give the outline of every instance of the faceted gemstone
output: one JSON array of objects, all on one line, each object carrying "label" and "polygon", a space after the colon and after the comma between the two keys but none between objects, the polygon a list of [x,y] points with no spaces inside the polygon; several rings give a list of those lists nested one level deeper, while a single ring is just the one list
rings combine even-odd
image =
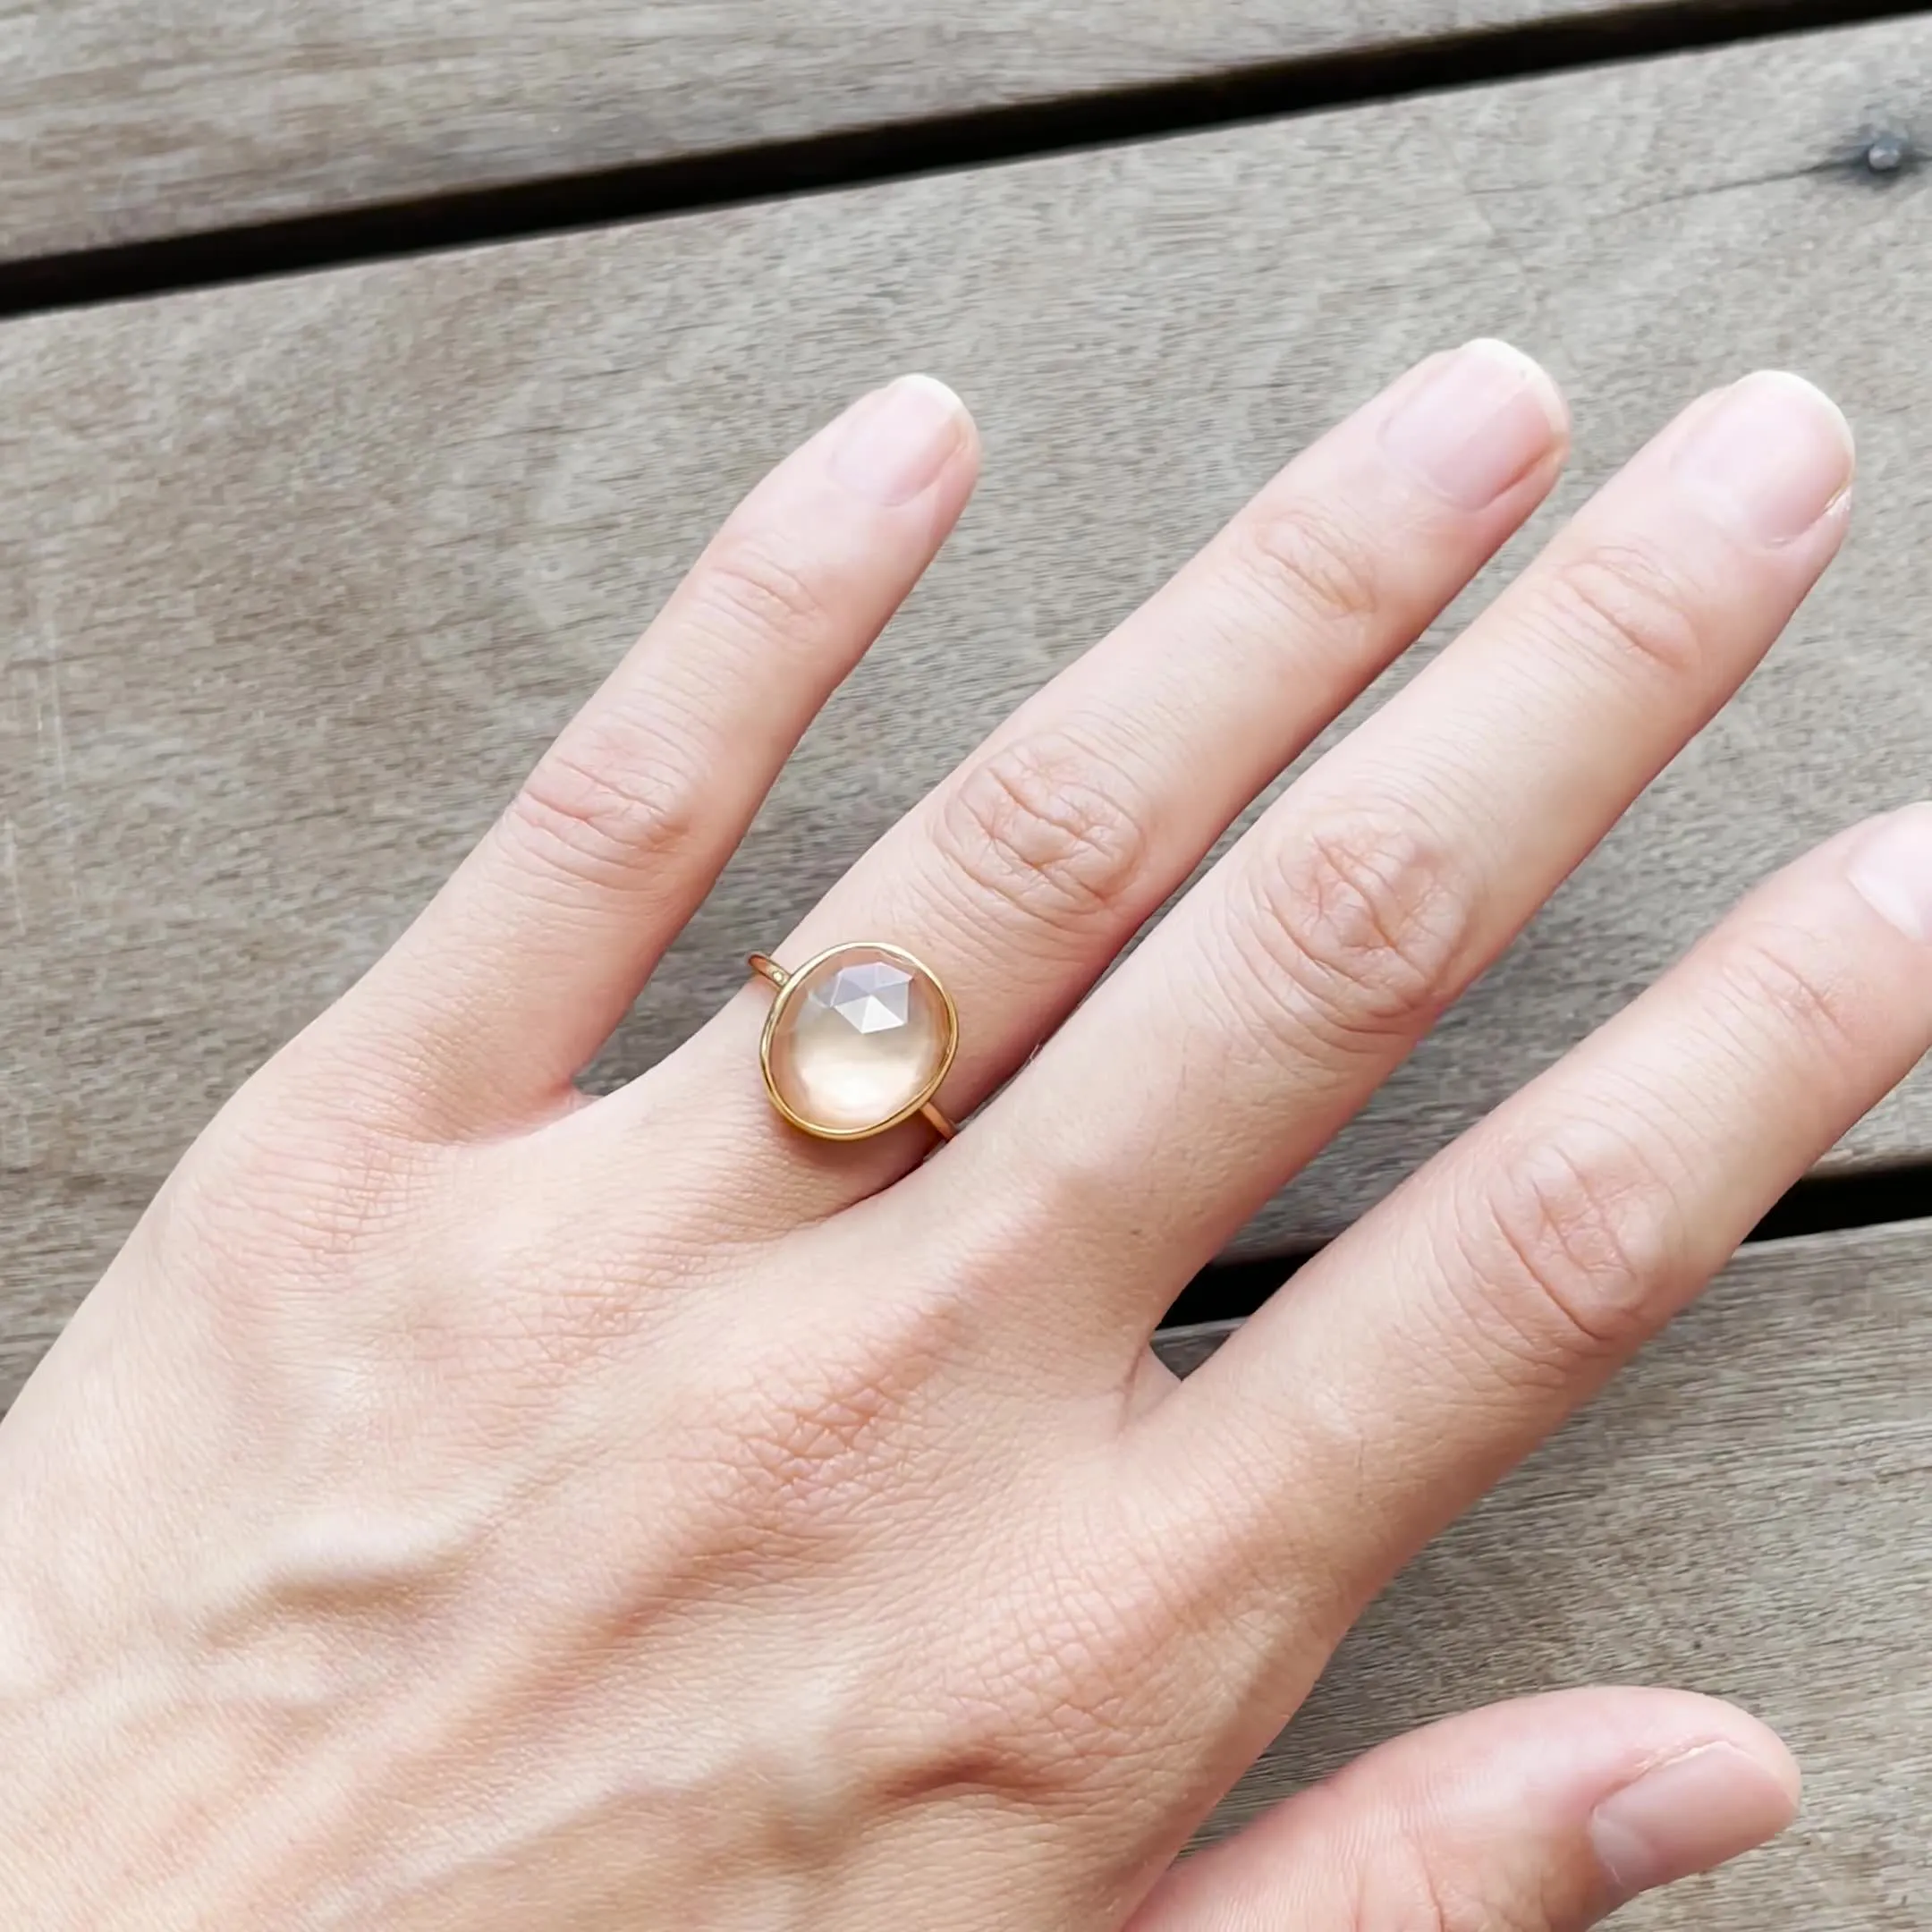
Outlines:
[{"label": "faceted gemstone", "polygon": [[878,1128],[928,1097],[952,1047],[950,1017],[936,983],[917,968],[874,947],[852,945],[831,955],[786,988],[769,1038],[767,1063],[772,1084],[792,1113],[813,1125],[836,1133],[854,1134]]}]

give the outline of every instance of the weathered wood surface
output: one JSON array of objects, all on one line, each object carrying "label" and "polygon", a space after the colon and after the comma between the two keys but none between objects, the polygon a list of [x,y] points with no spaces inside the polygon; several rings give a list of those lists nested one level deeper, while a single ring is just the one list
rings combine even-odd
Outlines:
[{"label": "weathered wood surface", "polygon": [[[1412,1565],[1358,1627],[1300,1718],[1217,1816],[1224,1830],[1383,1739],[1434,1718],[1508,1696],[1597,1682],[1664,1682],[1733,1699],[1782,1731],[1808,1773],[1806,1810],[1787,1839],[1729,1871],[1638,1905],[1615,1922],[1643,1932],[1759,1932],[1785,1926],[1825,1932],[1919,1932],[1932,1919],[1923,1819],[1932,1809],[1932,1654],[1924,1633],[1932,1530],[1932,1223],[1756,1249],[1593,1408]],[[1177,1368],[1202,1359],[1205,1340],[1198,1331],[1164,1344]]]},{"label": "weathered wood surface", "polygon": [[[1860,526],[1846,560],[1770,665],[1350,1134],[1268,1213],[1250,1245],[1294,1246],[1327,1233],[1640,987],[1755,877],[1852,818],[1918,795],[1932,772],[1932,552],[1924,542],[1928,383],[1911,292],[1932,233],[1932,175],[1874,184],[1837,160],[1860,127],[1932,97],[1932,24],[1913,23],[649,225],[17,323],[0,333],[0,635],[7,676],[0,728],[0,1036],[12,1367],[32,1354],[209,1111],[397,932],[758,470],[845,396],[900,366],[934,366],[979,405],[989,479],[950,555],[818,729],[739,860],[598,1073],[634,1073],[698,1021],[837,869],[1016,700],[1145,593],[1287,453],[1416,354],[1480,330],[1507,331],[1549,358],[1577,402],[1576,496],[1698,387],[1760,361],[1800,364],[1842,395],[1865,438]],[[1919,1078],[1853,1136],[1842,1159],[1872,1163],[1932,1150],[1932,1081]]]},{"label": "weathered wood surface", "polygon": [[1614,14],[1631,0],[987,0],[965,10],[941,0],[0,0],[0,260],[650,162],[1178,78],[1209,78],[1258,66],[1559,16]]}]

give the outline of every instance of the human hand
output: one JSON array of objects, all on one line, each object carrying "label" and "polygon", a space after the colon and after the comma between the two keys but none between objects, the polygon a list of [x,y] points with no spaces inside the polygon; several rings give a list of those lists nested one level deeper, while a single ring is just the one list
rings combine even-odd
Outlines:
[{"label": "human hand", "polygon": [[1297,784],[1077,1013],[1100,973],[1246,803],[1415,637],[1546,493],[1563,456],[1563,408],[1532,365],[1487,344],[1430,361],[1298,461],[1141,612],[1031,701],[809,912],[776,956],[880,938],[936,967],[964,1022],[941,1104],[970,1126],[935,1158],[924,1124],[835,1146],[782,1123],[758,1074],[770,988],[758,982],[649,1075],[593,1102],[574,1083],[718,873],[801,731],[921,572],[970,491],[978,442],[949,394],[913,378],[863,401],[762,485],[445,890],[383,962],[242,1090],[191,1151],[1,1428],[0,1902],[10,1928],[716,1928],[1134,1932],[1572,1928],[1779,1829],[1797,1789],[1783,1747],[1741,1713],[1672,1691],[1585,1690],[1468,1716],[1385,1748],[1224,1847],[1167,1871],[1186,1836],[1301,1701],[1344,1630],[1392,1572],[1685,1304],[1775,1197],[1932,1044],[1932,807],[1852,831],[1767,886],[1665,980],[1335,1242],[1192,1380],[1176,1385],[1147,1345],[1174,1291],[1330,1138],[1755,664],[1841,540],[1852,456],[1841,419],[1794,379],[1760,376],[1692,405],[1439,660]]}]

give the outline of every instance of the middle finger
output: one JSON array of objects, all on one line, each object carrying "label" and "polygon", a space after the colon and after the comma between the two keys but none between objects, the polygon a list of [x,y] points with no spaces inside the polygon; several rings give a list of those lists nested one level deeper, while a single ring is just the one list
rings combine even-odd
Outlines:
[{"label": "middle finger", "polygon": [[1797,377],[1764,373],[1693,405],[1596,499],[1462,640],[1289,791],[953,1150],[877,1207],[927,1218],[947,1204],[996,1225],[982,1245],[1006,1279],[1074,1284],[1072,1311],[1106,1356],[1138,1353],[1175,1288],[1326,1144],[1756,665],[1842,541],[1852,462],[1850,431],[1832,403]]}]

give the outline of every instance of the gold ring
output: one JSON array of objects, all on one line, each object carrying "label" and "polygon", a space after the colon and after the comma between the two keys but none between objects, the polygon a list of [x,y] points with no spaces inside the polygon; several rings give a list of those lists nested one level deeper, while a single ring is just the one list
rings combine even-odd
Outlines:
[{"label": "gold ring", "polygon": [[750,955],[750,968],[778,989],[761,1036],[759,1056],[765,1086],[775,1108],[793,1127],[818,1139],[841,1141],[868,1140],[921,1115],[947,1140],[956,1130],[933,1101],[956,1055],[959,1040],[958,1010],[936,974],[907,952],[890,945],[866,943],[834,946],[791,971],[762,954]]}]

